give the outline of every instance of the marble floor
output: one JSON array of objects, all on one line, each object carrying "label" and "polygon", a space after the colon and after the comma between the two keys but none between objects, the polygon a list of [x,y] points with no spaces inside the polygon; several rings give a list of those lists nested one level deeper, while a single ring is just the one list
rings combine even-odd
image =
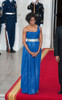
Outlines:
[{"label": "marble floor", "polygon": [[22,47],[21,50],[17,51],[19,52],[13,53],[8,53],[5,51],[0,51],[2,53],[0,57],[0,100],[4,100],[5,94],[11,87],[16,81],[20,76],[21,74],[21,65],[22,51]]}]

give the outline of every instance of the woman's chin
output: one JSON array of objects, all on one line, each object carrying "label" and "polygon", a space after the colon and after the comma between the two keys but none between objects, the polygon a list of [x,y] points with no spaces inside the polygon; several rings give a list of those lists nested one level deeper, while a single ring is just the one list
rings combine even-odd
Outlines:
[{"label": "woman's chin", "polygon": [[33,26],[36,24],[31,24]]}]

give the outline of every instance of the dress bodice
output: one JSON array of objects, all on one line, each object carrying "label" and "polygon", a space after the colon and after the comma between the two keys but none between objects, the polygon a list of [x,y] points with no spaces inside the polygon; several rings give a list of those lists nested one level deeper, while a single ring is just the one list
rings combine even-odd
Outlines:
[{"label": "dress bodice", "polygon": [[40,34],[40,32],[39,25],[36,32],[32,32],[28,31],[26,35],[26,38],[31,39],[38,39]]}]

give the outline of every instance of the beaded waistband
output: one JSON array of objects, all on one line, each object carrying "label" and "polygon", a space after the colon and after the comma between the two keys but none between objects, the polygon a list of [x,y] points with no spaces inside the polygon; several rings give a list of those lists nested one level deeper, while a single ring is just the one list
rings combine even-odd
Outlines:
[{"label": "beaded waistband", "polygon": [[35,42],[40,40],[38,39],[27,39],[26,37],[26,41]]}]

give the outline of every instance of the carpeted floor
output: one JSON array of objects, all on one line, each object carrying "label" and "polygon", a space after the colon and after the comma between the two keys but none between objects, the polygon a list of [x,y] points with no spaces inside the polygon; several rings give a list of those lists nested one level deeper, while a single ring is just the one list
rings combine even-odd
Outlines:
[{"label": "carpeted floor", "polygon": [[21,76],[16,82],[6,94],[5,96],[6,100],[62,100],[62,95],[59,95],[58,92],[60,88],[58,74],[58,64],[55,59],[54,55],[54,51],[52,50],[46,50],[48,49],[44,50],[43,51],[41,63],[40,77],[39,92],[39,93],[32,95],[25,94],[21,93],[21,92],[20,85],[19,87],[21,80]]}]

